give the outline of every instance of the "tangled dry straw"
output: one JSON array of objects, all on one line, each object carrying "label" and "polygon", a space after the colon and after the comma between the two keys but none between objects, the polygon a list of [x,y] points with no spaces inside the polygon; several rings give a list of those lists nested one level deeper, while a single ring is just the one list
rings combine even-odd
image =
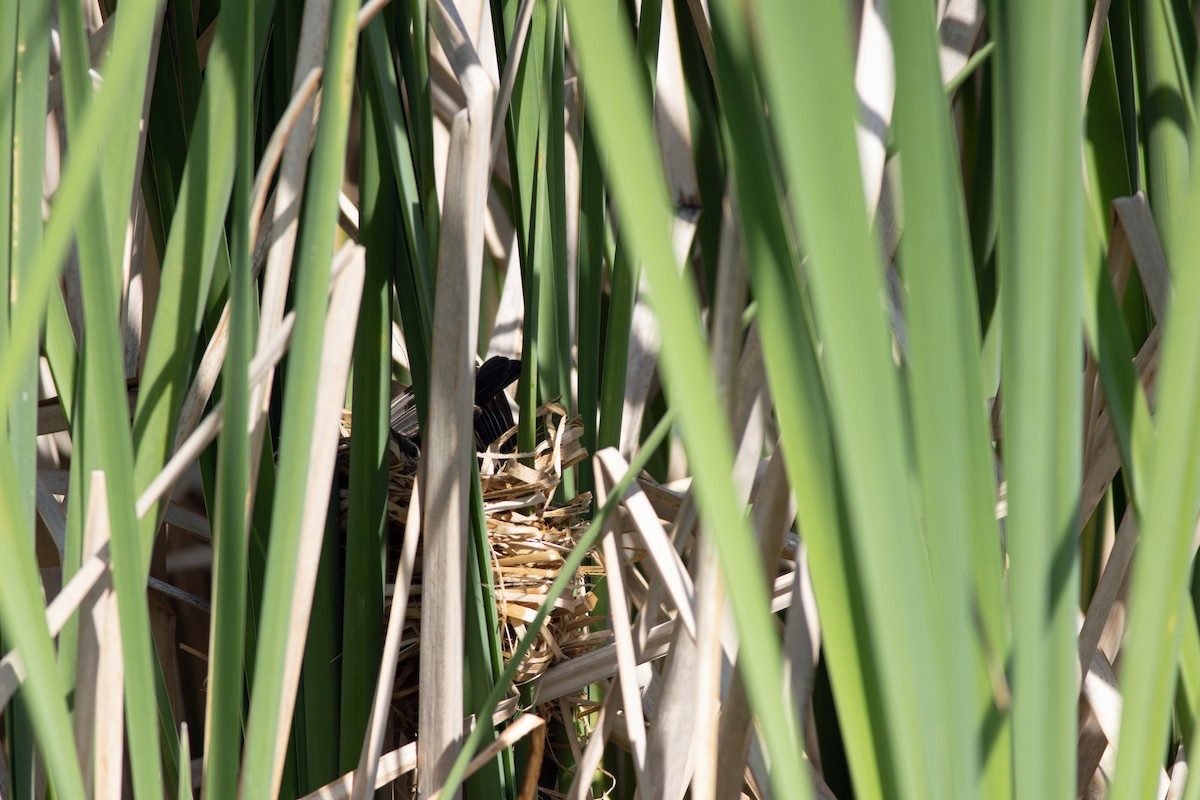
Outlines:
[{"label": "tangled dry straw", "polygon": [[[556,498],[564,472],[588,457],[580,441],[584,426],[578,418],[570,418],[564,407],[551,401],[537,410],[542,437],[533,453],[502,453],[497,446],[516,432],[512,430],[480,456],[480,472],[499,640],[505,662],[546,598],[547,593],[587,525],[585,518],[593,499],[587,491],[565,501]],[[555,600],[553,609],[538,638],[522,662],[517,675],[518,683],[538,678],[550,665],[572,658],[608,641],[607,631],[592,631],[593,624],[604,621],[592,615],[598,601],[590,588],[588,576],[604,569],[586,564],[578,570],[568,593]],[[401,650],[398,658],[393,707],[398,727],[405,735],[415,735],[417,685],[421,608],[421,550],[419,545],[412,590],[407,607]],[[388,556],[387,603],[389,608],[416,470],[415,460],[392,444],[388,481]],[[348,454],[353,424],[348,410],[343,417],[341,453]],[[341,490],[341,519],[344,527],[347,510],[347,491]],[[348,475],[348,459],[338,458],[343,479]]]}]

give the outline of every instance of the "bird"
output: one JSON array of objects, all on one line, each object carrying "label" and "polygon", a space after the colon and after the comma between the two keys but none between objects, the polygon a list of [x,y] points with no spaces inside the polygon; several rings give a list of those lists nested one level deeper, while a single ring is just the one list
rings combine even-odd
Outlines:
[{"label": "bird", "polygon": [[[519,378],[521,370],[521,360],[494,355],[477,368],[474,397],[474,428],[477,450],[485,450],[515,425],[504,390]],[[391,403],[390,412],[390,427],[394,438],[402,453],[414,458],[420,449],[420,433],[414,392],[412,387],[405,387],[396,394]],[[501,452],[515,452],[516,441],[511,438],[500,447]]]}]

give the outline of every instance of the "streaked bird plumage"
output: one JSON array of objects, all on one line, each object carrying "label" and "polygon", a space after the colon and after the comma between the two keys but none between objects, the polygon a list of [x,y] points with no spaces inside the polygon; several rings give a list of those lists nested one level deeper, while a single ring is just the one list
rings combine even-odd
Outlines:
[{"label": "streaked bird plumage", "polygon": [[[474,399],[474,426],[477,450],[484,450],[515,425],[504,390],[519,378],[521,366],[521,361],[495,355],[477,369]],[[412,387],[405,387],[393,398],[390,411],[390,427],[402,446],[409,444],[415,448],[420,447],[420,433],[414,393]],[[501,449],[507,452],[515,449],[515,441],[510,439]]]}]

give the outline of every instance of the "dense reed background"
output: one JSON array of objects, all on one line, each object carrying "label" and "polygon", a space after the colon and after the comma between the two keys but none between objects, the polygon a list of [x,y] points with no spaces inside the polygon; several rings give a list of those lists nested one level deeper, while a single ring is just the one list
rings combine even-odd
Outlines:
[{"label": "dense reed background", "polygon": [[[1188,0],[487,0],[85,0],[4,0],[0,7],[0,265],[7,286],[0,321],[0,798],[464,796],[474,798],[1200,798],[1192,755],[1200,751],[1200,584],[1193,579],[1200,487],[1200,162],[1194,159],[1198,6]],[[476,457],[472,404],[476,357],[521,357],[513,398],[517,455]],[[419,470],[388,432],[391,397],[411,384],[422,424]]]}]

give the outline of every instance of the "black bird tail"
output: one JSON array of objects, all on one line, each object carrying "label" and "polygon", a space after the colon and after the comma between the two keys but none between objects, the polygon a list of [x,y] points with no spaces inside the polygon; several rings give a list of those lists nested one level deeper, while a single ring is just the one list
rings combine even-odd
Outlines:
[{"label": "black bird tail", "polygon": [[[495,355],[478,368],[474,393],[475,416],[474,428],[477,448],[483,451],[514,425],[512,414],[504,390],[520,377],[521,361]],[[420,439],[419,424],[413,389],[409,386],[397,394],[391,403],[390,416],[390,428],[402,440],[407,440],[419,446]],[[515,451],[515,441],[509,440],[502,449],[505,453]]]}]

